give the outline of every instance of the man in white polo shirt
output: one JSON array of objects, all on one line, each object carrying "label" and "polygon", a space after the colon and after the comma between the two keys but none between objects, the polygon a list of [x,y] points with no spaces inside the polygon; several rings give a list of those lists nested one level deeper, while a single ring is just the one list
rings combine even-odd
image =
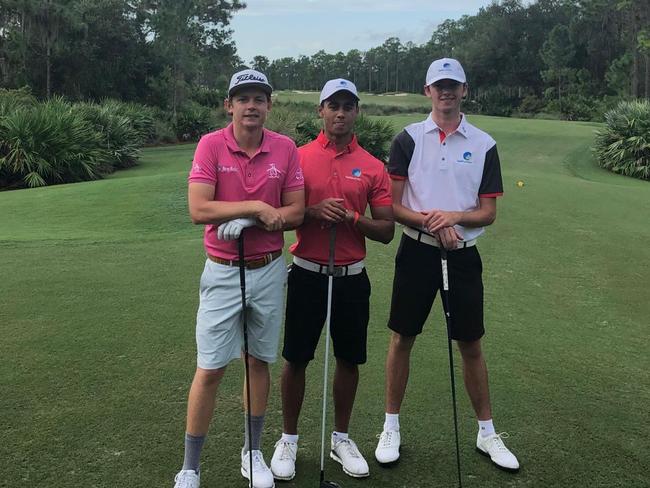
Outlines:
[{"label": "man in white polo shirt", "polygon": [[400,437],[399,414],[408,381],[410,354],[417,335],[421,332],[442,281],[440,247],[448,250],[450,312],[453,318],[451,337],[456,341],[462,357],[465,386],[478,420],[477,450],[490,458],[497,467],[509,471],[518,471],[519,461],[504,445],[501,435],[494,431],[489,394],[487,370],[480,339],[484,335],[482,265],[476,242],[486,227],[494,222],[496,215],[496,199],[503,191],[499,158],[495,142],[489,135],[470,124],[460,110],[461,101],[467,94],[466,75],[458,60],[445,58],[434,61],[427,70],[425,92],[432,104],[432,112],[424,121],[407,126],[393,141],[388,168],[392,181],[394,219],[405,226],[396,260],[389,326],[392,332],[386,364],[386,416],[384,426],[375,454],[379,463],[394,463],[399,457]]}]

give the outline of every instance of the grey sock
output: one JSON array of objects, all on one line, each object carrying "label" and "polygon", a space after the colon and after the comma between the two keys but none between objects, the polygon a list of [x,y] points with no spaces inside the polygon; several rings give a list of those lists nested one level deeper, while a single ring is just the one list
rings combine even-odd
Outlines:
[{"label": "grey sock", "polygon": [[193,470],[197,472],[199,471],[200,461],[200,455],[206,436],[194,436],[187,433],[185,435],[185,448],[184,461],[182,469],[185,470]]},{"label": "grey sock", "polygon": [[[250,437],[252,445],[250,449],[253,450],[260,450],[261,438],[264,425],[265,418],[264,414],[260,416],[250,416],[251,426],[251,433]],[[245,424],[245,433],[243,453],[249,452],[249,450],[248,416],[244,414]]]}]

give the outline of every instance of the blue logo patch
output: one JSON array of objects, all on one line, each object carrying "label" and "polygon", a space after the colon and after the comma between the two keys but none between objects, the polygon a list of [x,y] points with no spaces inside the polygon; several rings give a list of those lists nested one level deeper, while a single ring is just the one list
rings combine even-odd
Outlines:
[{"label": "blue logo patch", "polygon": [[361,170],[358,168],[354,168],[352,171],[352,176],[357,177],[357,178],[361,176]]},{"label": "blue logo patch", "polygon": [[463,159],[466,161],[470,161],[472,156],[472,153],[468,151],[463,154]]},{"label": "blue logo patch", "polygon": [[449,63],[444,63],[443,66],[443,68],[447,68],[451,67],[451,64]]},{"label": "blue logo patch", "polygon": [[339,84],[342,85],[347,85],[347,82],[345,80],[341,80]]}]

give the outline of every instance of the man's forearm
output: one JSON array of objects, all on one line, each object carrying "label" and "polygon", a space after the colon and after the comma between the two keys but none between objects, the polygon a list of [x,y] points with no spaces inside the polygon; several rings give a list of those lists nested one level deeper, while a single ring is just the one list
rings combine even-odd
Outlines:
[{"label": "man's forearm", "polygon": [[304,206],[297,203],[293,203],[282,207],[278,209],[282,215],[285,222],[282,230],[290,230],[294,229],[302,224],[305,218],[306,214]]},{"label": "man's forearm", "polygon": [[194,224],[209,224],[218,225],[224,222],[239,218],[257,218],[260,201],[249,201],[230,202],[222,201],[208,201],[190,205],[190,216]]},{"label": "man's forearm", "polygon": [[389,243],[393,238],[394,234],[394,223],[392,220],[376,219],[366,217],[360,214],[359,217],[355,225],[358,230],[366,237],[372,240],[384,243],[385,244]]}]

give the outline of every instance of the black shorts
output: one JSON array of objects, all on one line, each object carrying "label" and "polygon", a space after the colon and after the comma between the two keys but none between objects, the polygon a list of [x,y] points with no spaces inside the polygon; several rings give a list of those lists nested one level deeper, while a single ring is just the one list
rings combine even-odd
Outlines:
[{"label": "black shorts", "polygon": [[[415,336],[421,333],[429,314],[438,290],[442,287],[442,274],[439,248],[415,240],[403,234],[396,257],[391,306],[388,327],[403,336]],[[451,321],[451,337],[455,340],[471,342],[479,339],[484,335],[483,304],[482,263],[477,248],[475,246],[447,252],[449,286],[449,298]]]},{"label": "black shorts", "polygon": [[[328,275],[310,271],[293,264],[289,273],[285,325],[283,356],[288,362],[306,363],[312,360],[326,319],[328,286]],[[371,288],[365,268],[360,274],[333,278],[331,322],[331,332],[335,356],[352,364],[362,364],[366,362],[367,329],[369,320],[369,300]]]}]

